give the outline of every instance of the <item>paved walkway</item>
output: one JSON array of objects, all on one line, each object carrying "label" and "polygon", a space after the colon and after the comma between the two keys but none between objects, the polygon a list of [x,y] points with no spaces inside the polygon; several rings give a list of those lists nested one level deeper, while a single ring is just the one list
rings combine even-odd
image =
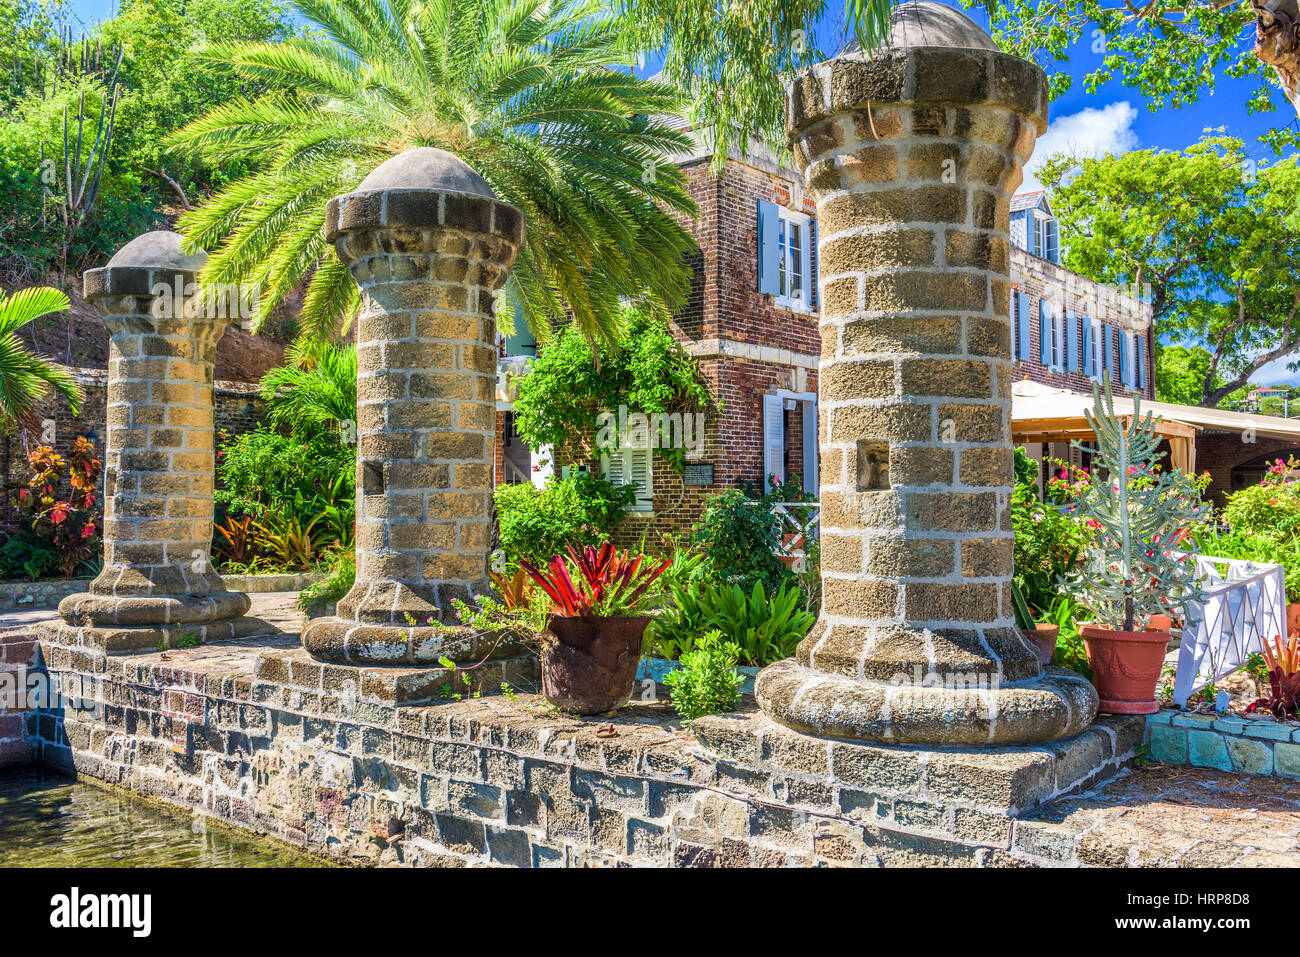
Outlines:
[{"label": "paved walkway", "polygon": [[[287,592],[250,593],[251,605],[249,616],[260,618],[276,625],[284,631],[297,634],[302,624],[302,616],[296,605],[298,591]],[[49,607],[40,608],[27,607],[0,611],[0,632],[28,626],[57,616],[57,608]]]}]

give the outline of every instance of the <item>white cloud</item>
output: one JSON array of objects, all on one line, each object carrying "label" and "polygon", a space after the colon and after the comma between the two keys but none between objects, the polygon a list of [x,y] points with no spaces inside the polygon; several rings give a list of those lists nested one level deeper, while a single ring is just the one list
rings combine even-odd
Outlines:
[{"label": "white cloud", "polygon": [[1038,140],[1033,153],[1025,169],[1025,182],[1020,188],[1021,192],[1042,189],[1035,175],[1044,160],[1056,153],[1097,157],[1109,154],[1119,155],[1138,147],[1138,138],[1132,127],[1137,115],[1137,109],[1128,101],[1118,101],[1101,108],[1087,108],[1076,113],[1059,117],[1049,123],[1048,129]]}]

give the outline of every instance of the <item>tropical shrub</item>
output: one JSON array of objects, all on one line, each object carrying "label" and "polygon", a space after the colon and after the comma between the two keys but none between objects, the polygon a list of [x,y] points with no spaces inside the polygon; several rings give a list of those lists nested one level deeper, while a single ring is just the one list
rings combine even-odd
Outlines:
[{"label": "tropical shrub", "polygon": [[313,608],[335,603],[349,592],[355,583],[356,571],[356,557],[354,548],[329,547],[323,557],[330,567],[324,578],[309,585],[300,591],[297,604],[299,608],[305,612]]},{"label": "tropical shrub", "polygon": [[258,520],[270,510],[305,522],[315,518],[326,506],[353,500],[355,496],[355,455],[353,449],[326,435],[303,441],[264,427],[232,438],[223,429],[216,467],[219,484],[214,499],[226,514],[250,515]]},{"label": "tropical shrub", "polygon": [[747,592],[755,583],[762,583],[770,589],[781,587],[789,578],[790,571],[777,555],[781,540],[780,524],[766,499],[748,497],[742,489],[728,489],[705,500],[700,519],[693,527],[692,542],[706,557],[711,576],[719,581],[741,584]]},{"label": "tropical shrub", "polygon": [[799,588],[783,585],[770,595],[760,581],[748,593],[738,584],[718,584],[708,588],[689,582],[672,590],[670,604],[651,624],[647,631],[647,647],[658,657],[677,659],[695,647],[700,635],[711,629],[718,630],[725,641],[736,644],[742,663],[760,666],[791,657],[816,620],[816,614],[804,608],[804,598]]},{"label": "tropical shrub", "polygon": [[1279,459],[1270,466],[1261,482],[1231,493],[1221,515],[1222,520],[1236,533],[1248,538],[1278,542],[1300,538],[1300,482],[1286,479],[1292,468],[1300,468],[1299,462],[1284,463]]},{"label": "tropical shrub", "polygon": [[668,673],[663,680],[670,689],[672,705],[687,725],[696,718],[711,714],[733,711],[739,705],[743,678],[735,669],[739,659],[740,650],[734,643],[724,642],[720,631],[712,630],[702,636],[694,649],[683,654],[680,661],[680,667]]},{"label": "tropical shrub", "polygon": [[78,437],[66,459],[47,446],[38,446],[30,452],[28,460],[33,472],[26,486],[19,489],[17,495],[20,519],[32,545],[47,547],[34,549],[24,561],[24,569],[30,576],[39,566],[41,574],[49,571],[47,549],[56,556],[55,569],[65,577],[69,577],[85,564],[84,570],[93,570],[100,543],[102,509],[99,497],[102,464],[93,445],[84,437]]},{"label": "tropical shrub", "polygon": [[520,565],[545,596],[551,600],[553,614],[568,616],[593,615],[611,617],[635,615],[659,596],[663,585],[656,586],[657,581],[671,563],[667,560],[654,564],[645,562],[645,556],[620,552],[607,542],[599,550],[590,546],[580,550],[566,545],[568,560],[557,555],[541,570],[521,559]]},{"label": "tropical shrub", "polygon": [[68,296],[53,288],[39,287],[20,290],[7,296],[0,292],[0,430],[6,433],[18,428],[28,429],[37,424],[37,409],[53,389],[66,400],[73,415],[78,414],[84,394],[71,372],[43,356],[35,355],[23,345],[17,334],[21,327],[41,317],[68,309]]},{"label": "tropical shrub", "polygon": [[1269,698],[1261,698],[1247,707],[1246,713],[1261,709],[1271,711],[1277,718],[1284,719],[1300,714],[1300,633],[1292,632],[1285,644],[1281,636],[1274,636],[1272,645],[1265,639],[1262,644],[1270,694]]},{"label": "tropical shrub", "polygon": [[584,472],[576,472],[567,478],[551,477],[541,489],[530,483],[497,486],[494,495],[499,531],[499,546],[510,566],[523,559],[536,566],[546,564],[552,555],[561,554],[569,543],[580,548],[604,544],[622,520],[628,506],[635,501],[635,486],[616,486],[600,477]]},{"label": "tropical shrub", "polygon": [[1062,578],[1073,570],[1086,537],[1078,522],[1059,507],[1039,500],[1036,485],[1017,484],[1011,489],[1010,510],[1014,535],[1014,578],[1032,613],[1042,614],[1060,593]]}]

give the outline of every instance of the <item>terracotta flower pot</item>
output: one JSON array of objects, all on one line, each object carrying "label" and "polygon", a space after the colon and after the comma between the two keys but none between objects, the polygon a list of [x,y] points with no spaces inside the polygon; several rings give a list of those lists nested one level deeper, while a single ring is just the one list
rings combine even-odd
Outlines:
[{"label": "terracotta flower pot", "polygon": [[1150,632],[1157,631],[1170,631],[1173,625],[1173,620],[1170,616],[1163,614],[1155,614],[1150,616],[1144,631]]},{"label": "terracotta flower pot", "polygon": [[1119,714],[1150,714],[1160,710],[1154,694],[1171,635],[1168,630],[1134,632],[1116,631],[1085,624],[1080,630],[1086,648],[1089,665],[1093,673],[1093,683],[1099,695],[1098,711]]},{"label": "terracotta flower pot", "polygon": [[630,700],[641,655],[642,637],[651,617],[607,617],[587,615],[583,616],[551,616],[547,627],[557,640],[547,643],[541,658],[543,694],[548,702],[565,712],[582,715],[603,713],[622,707]]},{"label": "terracotta flower pot", "polygon": [[1300,630],[1300,602],[1289,603],[1286,610],[1287,618],[1287,626],[1288,634],[1293,631]]},{"label": "terracotta flower pot", "polygon": [[1021,629],[1024,636],[1037,649],[1038,653],[1040,666],[1045,667],[1051,664],[1055,651],[1060,629],[1058,625],[1040,622],[1036,626],[1035,630]]}]

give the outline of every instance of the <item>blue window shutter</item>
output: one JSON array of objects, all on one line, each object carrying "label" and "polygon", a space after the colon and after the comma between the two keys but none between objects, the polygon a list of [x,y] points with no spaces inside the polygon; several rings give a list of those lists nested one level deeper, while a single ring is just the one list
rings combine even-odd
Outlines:
[{"label": "blue window shutter", "polygon": [[1026,223],[1027,237],[1026,248],[1028,252],[1035,255],[1039,255],[1038,240],[1038,233],[1036,215],[1034,210],[1029,209],[1025,211],[1026,213]]},{"label": "blue window shutter", "polygon": [[1126,333],[1121,328],[1117,344],[1117,364],[1120,384],[1128,385],[1129,379],[1127,364],[1127,350],[1125,340]]},{"label": "blue window shutter", "polygon": [[758,286],[761,293],[775,296],[780,295],[780,283],[779,214],[778,207],[773,203],[758,199]]},{"label": "blue window shutter", "polygon": [[1084,313],[1081,317],[1082,322],[1081,339],[1081,371],[1088,376],[1094,373],[1092,366],[1092,334],[1091,319]]},{"label": "blue window shutter", "polygon": [[1144,338],[1139,335],[1134,335],[1136,364],[1135,365],[1136,379],[1136,384],[1139,389],[1145,389],[1145,359]]},{"label": "blue window shutter", "polygon": [[1044,257],[1057,264],[1061,263],[1060,262],[1059,222],[1053,218],[1048,221],[1048,248]]},{"label": "blue window shutter", "polygon": [[1031,331],[1030,304],[1028,295],[1023,292],[1017,292],[1017,313],[1019,344],[1018,358],[1022,360],[1029,360],[1031,353]]},{"label": "blue window shutter", "polygon": [[[812,309],[817,310],[820,304],[819,293],[819,262],[818,239],[818,226],[816,220],[810,222],[810,237],[809,246],[810,266],[807,276],[810,292],[810,305]],[[816,443],[810,443],[815,448]]]},{"label": "blue window shutter", "polygon": [[1074,310],[1066,309],[1065,314],[1067,329],[1067,358],[1066,365],[1067,371],[1077,371],[1079,367],[1079,338],[1077,314]]},{"label": "blue window shutter", "polygon": [[1051,310],[1050,304],[1043,300],[1039,301],[1040,353],[1040,360],[1043,365],[1050,366],[1052,357],[1052,333]]},{"label": "blue window shutter", "polygon": [[1100,327],[1100,331],[1102,336],[1103,350],[1103,369],[1108,380],[1113,379],[1112,373],[1113,369],[1112,344],[1112,338],[1110,326],[1104,323]]}]

